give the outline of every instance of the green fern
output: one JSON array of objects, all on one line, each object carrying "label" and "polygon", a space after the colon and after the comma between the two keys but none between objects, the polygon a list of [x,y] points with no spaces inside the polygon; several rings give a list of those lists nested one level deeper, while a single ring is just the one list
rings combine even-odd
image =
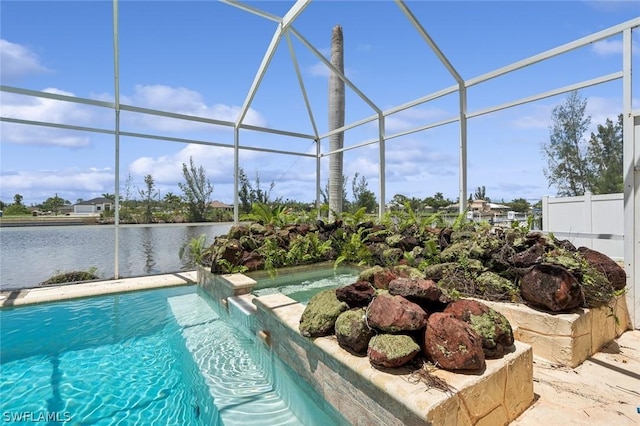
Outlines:
[{"label": "green fern", "polygon": [[184,268],[191,268],[201,263],[209,248],[206,244],[206,234],[203,234],[198,237],[192,239],[184,244],[180,247],[178,255],[182,262]]}]

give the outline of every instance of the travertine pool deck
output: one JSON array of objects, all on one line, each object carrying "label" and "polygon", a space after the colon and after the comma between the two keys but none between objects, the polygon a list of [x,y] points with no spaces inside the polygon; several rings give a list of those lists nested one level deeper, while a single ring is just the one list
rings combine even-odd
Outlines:
[{"label": "travertine pool deck", "polygon": [[197,283],[197,273],[195,270],[170,274],[138,277],[115,280],[98,281],[56,286],[50,286],[0,292],[0,307],[8,307],[50,302],[79,298],[126,292],[184,285],[192,285]]},{"label": "travertine pool deck", "polygon": [[627,331],[614,341],[603,347],[579,366],[573,369],[552,364],[534,356],[534,391],[537,400],[517,419],[511,424],[517,426],[561,425],[592,426],[623,426],[640,425],[640,330]]}]

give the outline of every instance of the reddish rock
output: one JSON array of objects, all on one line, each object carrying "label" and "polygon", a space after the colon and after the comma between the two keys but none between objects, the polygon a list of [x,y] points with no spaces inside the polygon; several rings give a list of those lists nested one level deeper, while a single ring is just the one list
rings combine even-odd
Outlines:
[{"label": "reddish rock", "polygon": [[374,333],[369,327],[366,322],[366,313],[364,308],[359,308],[346,311],[340,314],[336,320],[335,325],[335,332],[339,345],[356,353],[363,353],[367,350],[370,339],[373,337]]},{"label": "reddish rock", "polygon": [[438,237],[438,244],[441,250],[443,250],[451,244],[451,234],[453,233],[453,229],[449,227],[440,230]]},{"label": "reddish rock", "polygon": [[367,314],[367,319],[369,326],[384,331],[392,333],[402,331],[409,331],[421,329],[427,324],[427,313],[418,305],[409,301],[401,296],[396,296],[383,294],[373,299],[369,306]]},{"label": "reddish rock", "polygon": [[408,335],[379,334],[373,337],[369,342],[367,354],[372,365],[379,367],[395,368],[404,365],[416,356],[420,351],[420,346]]},{"label": "reddish rock", "polygon": [[336,289],[336,295],[339,300],[345,302],[350,308],[363,307],[368,305],[373,298],[375,291],[369,282],[365,281],[358,281],[358,282],[342,287]]},{"label": "reddish rock", "polygon": [[234,239],[230,239],[224,246],[220,257],[235,265],[239,262],[242,257],[243,249],[241,244],[238,240]]},{"label": "reddish rock", "polygon": [[265,262],[263,256],[257,252],[253,251],[249,252],[245,251],[242,258],[241,264],[246,267],[250,271],[254,271],[264,269]]},{"label": "reddish rock", "polygon": [[579,247],[578,251],[592,267],[604,274],[615,290],[623,290],[626,286],[626,274],[623,268],[610,258],[602,253],[585,247]]},{"label": "reddish rock", "polygon": [[470,325],[482,338],[482,345],[486,358],[497,358],[502,357],[513,344],[514,340],[512,328],[506,317],[497,311],[479,301],[466,299],[462,299],[449,304],[443,313],[448,313]]},{"label": "reddish rock", "polygon": [[584,296],[581,286],[573,275],[563,267],[551,264],[540,264],[535,266],[521,279],[520,285],[522,298],[535,306],[543,308],[553,312],[567,311],[584,305]]},{"label": "reddish rock", "polygon": [[303,236],[311,232],[311,228],[309,225],[305,224],[300,224],[295,227],[295,232],[300,235],[304,235]]},{"label": "reddish rock", "polygon": [[447,302],[448,300],[443,295],[442,291],[433,280],[428,279],[399,277],[393,280],[389,283],[389,294],[396,295],[437,302]]},{"label": "reddish rock", "polygon": [[389,231],[387,231],[385,227],[381,225],[375,225],[370,228],[370,232],[368,234],[366,238],[367,243],[383,243],[388,235]]},{"label": "reddish rock", "polygon": [[250,231],[249,227],[242,225],[235,225],[230,228],[230,229],[227,234],[227,237],[231,239],[239,239],[243,236],[247,236],[250,235]]},{"label": "reddish rock", "polygon": [[402,238],[397,242],[396,247],[399,248],[404,251],[410,251],[415,247],[419,246],[420,245],[418,241],[414,236],[410,235],[408,236],[402,236]]},{"label": "reddish rock", "polygon": [[485,366],[485,357],[482,345],[482,338],[473,329],[470,325],[448,313],[434,313],[429,317],[424,342],[424,352],[437,366],[449,370],[482,370]]},{"label": "reddish rock", "polygon": [[218,260],[223,259],[233,266],[238,265],[242,259],[244,250],[238,239],[224,239],[221,245],[217,248],[212,260],[211,273],[221,273],[225,271],[218,265]]},{"label": "reddish rock", "polygon": [[542,262],[542,258],[545,251],[545,248],[543,244],[536,243],[536,244],[521,252],[515,254],[511,257],[511,261],[515,267],[528,267]]},{"label": "reddish rock", "polygon": [[389,268],[385,268],[381,270],[374,273],[372,278],[373,280],[372,284],[375,288],[382,289],[388,289],[389,284],[394,278],[400,277],[398,273]]},{"label": "reddish rock", "polygon": [[560,240],[556,242],[556,245],[561,248],[568,251],[572,252],[576,252],[577,250],[575,246],[570,241],[565,239],[566,240]]}]

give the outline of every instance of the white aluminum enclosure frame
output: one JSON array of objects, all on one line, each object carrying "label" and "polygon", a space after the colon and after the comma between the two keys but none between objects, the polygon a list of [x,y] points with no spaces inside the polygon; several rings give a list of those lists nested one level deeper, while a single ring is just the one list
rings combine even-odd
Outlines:
[{"label": "white aluminum enclosure frame", "polygon": [[[629,280],[629,306],[634,327],[640,328],[640,226],[637,219],[640,214],[639,153],[638,140],[634,141],[634,121],[638,124],[640,111],[632,112],[632,31],[640,25],[640,17],[628,21],[473,78],[466,79],[459,73],[408,6],[403,0],[394,0],[398,7],[425,42],[425,55],[432,51],[451,75],[456,84],[383,111],[344,75],[331,66],[330,62],[294,26],[296,19],[305,12],[312,0],[297,0],[283,17],[276,16],[252,6],[232,0],[219,1],[276,23],[277,27],[246,96],[238,117],[232,122],[199,117],[120,104],[119,67],[118,0],[113,0],[113,25],[114,103],[1,85],[0,91],[112,109],[114,113],[113,128],[95,128],[0,116],[0,121],[33,126],[41,126],[114,135],[116,208],[114,277],[118,278],[119,192],[120,136],[224,147],[234,149],[234,221],[238,222],[238,172],[240,165],[239,150],[248,150],[316,158],[316,204],[320,202],[320,179],[321,161],[324,157],[374,144],[379,144],[379,181],[378,196],[380,217],[385,211],[385,143],[389,140],[455,122],[459,122],[459,187],[460,213],[466,209],[467,180],[467,121],[476,117],[576,90],[621,79],[623,88],[624,140],[624,227],[625,267]],[[623,63],[620,71],[491,107],[467,112],[467,88],[474,86],[604,39],[621,34],[623,38]],[[250,125],[243,122],[278,46],[284,37],[287,45],[310,120],[309,134]],[[295,38],[333,72],[372,109],[372,115],[323,134],[319,134],[291,38]],[[204,123],[233,129],[233,144],[207,140],[196,140],[124,131],[120,129],[120,111],[138,113]],[[459,104],[458,113],[438,122],[427,122],[415,128],[393,134],[387,134],[384,120],[391,115],[429,102],[458,91]],[[291,151],[243,146],[241,142],[242,129],[298,138],[316,142],[315,153]],[[330,152],[322,152],[321,141],[336,133],[342,132],[378,120],[378,137]]]}]

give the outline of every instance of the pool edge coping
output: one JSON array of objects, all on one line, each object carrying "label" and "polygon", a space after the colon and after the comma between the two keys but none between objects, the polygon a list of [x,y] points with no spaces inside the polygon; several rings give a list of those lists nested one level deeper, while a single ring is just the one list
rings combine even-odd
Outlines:
[{"label": "pool edge coping", "polygon": [[167,274],[99,281],[76,284],[71,284],[15,290],[0,291],[0,309],[12,307],[82,298],[135,291],[197,284],[197,270],[187,271]]}]

